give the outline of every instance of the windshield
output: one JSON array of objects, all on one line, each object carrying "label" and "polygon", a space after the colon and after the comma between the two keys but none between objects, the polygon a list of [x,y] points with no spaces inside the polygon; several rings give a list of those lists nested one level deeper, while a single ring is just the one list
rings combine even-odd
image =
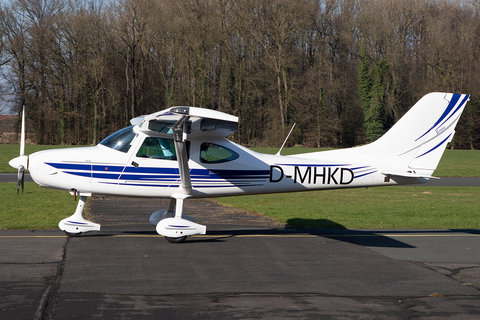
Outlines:
[{"label": "windshield", "polygon": [[107,138],[100,142],[100,144],[105,146],[122,152],[127,153],[131,146],[137,134],[133,130],[133,125],[120,130],[107,137]]}]

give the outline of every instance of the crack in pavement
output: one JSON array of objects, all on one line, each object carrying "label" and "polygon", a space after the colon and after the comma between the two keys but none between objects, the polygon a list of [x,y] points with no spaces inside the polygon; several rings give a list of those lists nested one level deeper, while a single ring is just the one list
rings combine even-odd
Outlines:
[{"label": "crack in pavement", "polygon": [[455,280],[459,282],[463,285],[466,285],[474,288],[480,291],[480,264],[470,264],[448,263],[442,263],[420,262],[412,262],[414,263],[446,276]]},{"label": "crack in pavement", "polygon": [[63,248],[62,260],[58,262],[55,274],[51,278],[47,280],[47,288],[41,298],[37,311],[34,316],[33,320],[54,319],[55,310],[59,299],[59,289],[61,285],[61,281],[66,262],[67,248],[70,241],[68,237]]}]

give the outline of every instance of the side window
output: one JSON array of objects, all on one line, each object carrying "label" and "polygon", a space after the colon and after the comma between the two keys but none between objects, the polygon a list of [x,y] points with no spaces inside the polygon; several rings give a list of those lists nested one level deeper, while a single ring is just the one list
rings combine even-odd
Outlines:
[{"label": "side window", "polygon": [[[175,144],[173,139],[168,139],[153,137],[147,137],[142,144],[138,151],[136,155],[137,157],[146,158],[160,159],[165,160],[177,160],[176,153]],[[191,142],[187,141],[187,153],[189,157],[190,146],[190,143]]]},{"label": "side window", "polygon": [[167,139],[152,137],[147,137],[138,151],[136,155],[137,157],[170,160],[176,160],[176,153],[173,139]]},{"label": "side window", "polygon": [[231,161],[236,159],[240,156],[237,153],[225,147],[216,144],[210,143],[202,143],[200,151],[200,161],[203,163],[221,163]]}]

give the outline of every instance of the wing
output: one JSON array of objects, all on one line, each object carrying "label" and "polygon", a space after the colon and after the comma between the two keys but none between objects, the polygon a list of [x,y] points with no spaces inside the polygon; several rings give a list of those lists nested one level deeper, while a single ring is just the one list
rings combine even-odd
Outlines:
[{"label": "wing", "polygon": [[192,139],[200,137],[224,137],[238,130],[238,117],[214,110],[194,107],[173,107],[150,115],[138,117],[131,120],[131,123],[136,125],[138,129],[149,135],[171,137],[173,136],[181,181],[181,195],[192,195],[192,187],[188,164],[187,139]]},{"label": "wing", "polygon": [[141,123],[146,116],[144,115],[137,117],[130,120],[130,123],[134,126],[140,124],[141,124]]},{"label": "wing", "polygon": [[213,110],[194,107],[173,107],[168,109],[155,113],[146,116],[142,116],[131,120],[131,124],[136,123],[139,129],[147,134],[151,133],[162,134],[173,134],[173,126],[180,120],[185,117],[183,132],[190,138],[210,136],[220,137],[224,137],[238,130],[238,117],[221,112]]}]

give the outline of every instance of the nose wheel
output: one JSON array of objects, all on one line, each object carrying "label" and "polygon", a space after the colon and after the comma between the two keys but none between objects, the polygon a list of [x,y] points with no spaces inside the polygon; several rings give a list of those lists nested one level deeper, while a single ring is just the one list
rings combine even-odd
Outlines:
[{"label": "nose wheel", "polygon": [[66,231],[64,231],[66,235],[70,238],[79,237],[82,233],[83,232],[74,233]]},{"label": "nose wheel", "polygon": [[181,237],[175,237],[177,238],[169,237],[165,237],[168,242],[173,243],[182,243],[186,241],[187,237],[188,236],[183,236]]},{"label": "nose wheel", "polygon": [[100,231],[100,225],[84,219],[83,216],[83,210],[88,196],[81,196],[76,209],[75,213],[71,216],[66,218],[59,222],[59,228],[65,232],[67,236],[72,237],[79,236],[81,233],[93,231]]}]

